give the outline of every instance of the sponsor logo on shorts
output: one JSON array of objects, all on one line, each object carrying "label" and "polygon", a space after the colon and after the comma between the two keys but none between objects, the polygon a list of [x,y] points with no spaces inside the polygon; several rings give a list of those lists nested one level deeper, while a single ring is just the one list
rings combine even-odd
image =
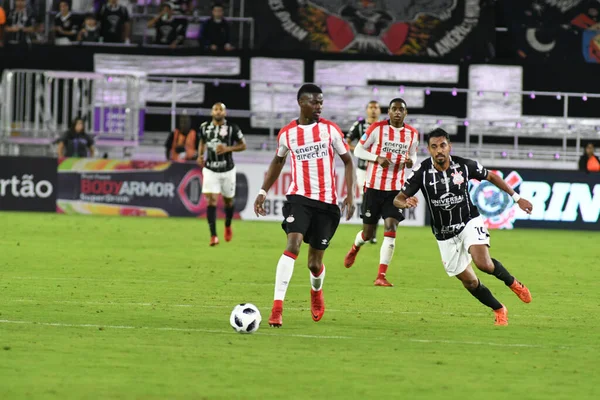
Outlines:
[{"label": "sponsor logo on shorts", "polygon": [[294,216],[291,215],[286,218],[286,222],[291,223],[293,223],[295,220]]},{"label": "sponsor logo on shorts", "polygon": [[322,242],[320,242],[324,245],[327,245],[328,241],[327,239],[322,239]]}]

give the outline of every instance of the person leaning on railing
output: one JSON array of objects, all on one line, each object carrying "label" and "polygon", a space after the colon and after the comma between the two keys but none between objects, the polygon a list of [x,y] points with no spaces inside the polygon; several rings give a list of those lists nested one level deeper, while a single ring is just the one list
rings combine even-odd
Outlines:
[{"label": "person leaning on railing", "polygon": [[162,3],[160,13],[148,22],[147,27],[156,29],[155,44],[160,45],[167,45],[174,49],[179,45],[183,44],[186,36],[187,23],[187,19],[183,18],[175,18],[173,9],[174,9],[172,2]]},{"label": "person leaning on railing", "polygon": [[69,130],[54,143],[58,143],[57,152],[58,158],[69,157],[78,157],[83,158],[90,157],[94,157],[95,153],[94,143],[94,139],[85,132],[84,120],[81,118],[75,118]]},{"label": "person leaning on railing", "polygon": [[579,170],[587,173],[594,172],[600,172],[600,159],[594,153],[595,148],[593,143],[588,143],[585,148],[583,154],[580,158],[579,163]]},{"label": "person leaning on railing", "polygon": [[32,11],[27,9],[25,0],[16,0],[14,8],[10,12],[8,16],[5,31],[7,33],[6,37],[6,41],[16,42],[21,45],[26,44],[31,44],[36,28],[36,22],[34,17]]}]

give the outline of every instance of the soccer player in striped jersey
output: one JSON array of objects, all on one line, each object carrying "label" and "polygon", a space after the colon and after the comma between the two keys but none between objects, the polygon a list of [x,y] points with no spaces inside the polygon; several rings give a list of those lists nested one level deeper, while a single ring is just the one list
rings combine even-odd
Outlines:
[{"label": "soccer player in striped jersey", "polygon": [[413,196],[421,189],[431,213],[431,228],[437,240],[445,270],[449,276],[456,276],[467,290],[483,304],[489,307],[495,312],[495,325],[508,325],[507,310],[478,279],[470,264],[472,260],[478,269],[502,281],[525,303],[531,302],[532,298],[529,290],[511,274],[506,269],[498,260],[489,257],[490,236],[476,207],[472,204],[469,194],[468,183],[470,179],[487,180],[511,197],[516,204],[526,213],[531,214],[532,204],[515,193],[501,177],[489,171],[476,161],[455,156],[450,156],[451,146],[448,133],[439,128],[428,134],[428,149],[431,157],[416,165],[401,191],[394,200],[394,205],[400,209],[417,207],[417,198]]},{"label": "soccer player in striped jersey", "polygon": [[407,112],[407,107],[404,99],[396,98],[390,102],[388,112],[389,119],[372,124],[363,136],[354,151],[356,157],[369,161],[361,210],[361,216],[363,220],[363,229],[357,234],[354,242],[344,261],[344,265],[349,268],[353,265],[361,246],[373,238],[378,221],[383,218],[385,231],[380,252],[380,258],[378,275],[374,282],[374,286],[393,286],[385,277],[394,252],[396,232],[398,224],[404,219],[403,212],[393,205],[393,200],[400,190],[404,183],[406,167],[411,168],[417,157],[418,141],[419,136],[417,130],[404,122]]},{"label": "soccer player in striped jersey", "polygon": [[276,271],[274,301],[269,321],[270,326],[282,327],[283,303],[302,241],[309,245],[308,258],[308,267],[310,271],[311,297],[311,314],[314,321],[319,321],[324,313],[325,307],[322,289],[325,275],[325,267],[322,262],[324,254],[340,222],[341,214],[338,202],[335,181],[335,152],[339,155],[345,166],[345,182],[348,194],[342,204],[342,212],[346,209],[346,220],[350,219],[354,212],[353,191],[355,174],[352,160],[342,132],[336,124],[321,117],[323,105],[323,93],[317,85],[305,84],[298,90],[297,99],[300,109],[300,117],[282,128],[278,135],[278,146],[276,154],[268,169],[261,189],[255,200],[254,207],[256,215],[266,215],[263,205],[268,191],[280,175],[289,153],[291,159],[292,179],[282,211],[284,219],[282,226],[287,235],[287,246],[279,260]]},{"label": "soccer player in striped jersey", "polygon": [[[353,124],[347,134],[346,139],[351,151],[354,151],[356,145],[368,129],[370,125],[378,121],[381,114],[381,109],[379,103],[373,100],[368,103],[366,109],[367,115],[366,119],[361,119]],[[363,191],[366,178],[367,169],[368,165],[368,161],[360,159],[357,160],[356,175],[356,185]],[[376,237],[376,229],[370,242],[374,244],[377,242]]]}]

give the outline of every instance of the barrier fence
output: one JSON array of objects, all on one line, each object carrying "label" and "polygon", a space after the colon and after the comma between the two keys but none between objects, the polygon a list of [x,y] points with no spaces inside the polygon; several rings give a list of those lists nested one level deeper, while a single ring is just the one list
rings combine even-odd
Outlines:
[{"label": "barrier fence", "polygon": [[[170,216],[205,217],[207,205],[202,192],[202,171],[196,164],[188,163],[66,158],[57,163],[56,159],[37,157],[0,157],[0,211],[16,210],[124,216]],[[489,228],[508,229],[524,227],[539,228],[600,230],[600,184],[597,176],[574,171],[563,171],[520,169],[503,169],[498,171],[515,190],[533,203],[533,214],[528,215],[519,210],[510,197],[487,182],[470,181],[470,194]],[[235,217],[245,220],[257,220],[253,208],[254,197],[259,190],[268,166],[256,164],[237,164]],[[286,168],[270,191],[264,206],[268,216],[259,219],[270,221],[281,221],[281,210],[291,178],[290,170]],[[419,207],[406,213],[405,226],[425,226],[428,216],[424,199],[420,197]],[[343,169],[337,169],[337,184],[340,201],[346,196]],[[353,194],[358,207],[361,202],[361,192],[357,188]],[[348,223],[361,224],[358,210]]]}]

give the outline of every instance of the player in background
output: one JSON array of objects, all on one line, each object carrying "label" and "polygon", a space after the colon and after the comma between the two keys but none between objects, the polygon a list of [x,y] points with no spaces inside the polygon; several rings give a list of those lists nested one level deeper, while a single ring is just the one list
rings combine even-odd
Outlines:
[{"label": "player in background", "polygon": [[376,227],[380,219],[384,218],[384,238],[381,245],[378,275],[374,282],[374,286],[393,286],[385,277],[394,252],[397,226],[404,218],[402,211],[393,205],[393,201],[403,185],[406,173],[405,167],[411,168],[416,161],[419,135],[416,129],[403,122],[408,112],[405,101],[400,98],[395,98],[390,102],[388,112],[389,120],[373,123],[362,137],[354,152],[358,158],[369,161],[367,172],[361,212],[361,216],[363,220],[363,229],[357,234],[354,242],[344,261],[344,265],[349,268],[353,265],[360,248],[374,236]]},{"label": "player in background", "polygon": [[414,168],[405,185],[394,201],[394,205],[400,209],[417,207],[417,198],[413,196],[421,189],[431,212],[431,226],[438,243],[444,268],[449,276],[456,276],[468,291],[483,304],[491,308],[495,314],[495,325],[508,325],[507,310],[478,279],[470,264],[473,261],[478,269],[503,281],[524,303],[529,303],[532,298],[529,290],[508,272],[501,262],[489,256],[490,236],[477,209],[472,203],[469,196],[468,183],[470,179],[487,180],[511,196],[513,200],[524,211],[530,214],[532,210],[532,204],[521,197],[510,188],[501,177],[489,171],[476,161],[455,156],[450,156],[451,146],[448,133],[438,128],[429,133],[427,140],[430,157]]},{"label": "player in background", "polygon": [[[381,109],[379,103],[376,101],[370,101],[367,105],[366,110],[367,114],[367,118],[355,122],[351,127],[346,137],[347,142],[351,151],[354,151],[356,144],[366,132],[369,126],[379,120],[381,113]],[[368,162],[359,158],[357,161],[356,174],[356,183],[362,192],[364,192],[364,187]],[[372,239],[369,241],[373,244],[377,242],[376,235],[376,226]]]},{"label": "player in background", "polygon": [[[211,234],[210,247],[219,244],[216,228],[216,209],[219,193],[223,196],[225,207],[225,240],[230,241],[233,235],[231,225],[234,212],[234,201],[236,186],[236,169],[231,152],[238,152],[246,150],[246,144],[242,131],[237,125],[226,120],[226,108],[223,103],[218,102],[213,105],[211,112],[212,120],[203,123],[200,127],[200,141],[198,153],[198,163],[203,169],[203,180],[202,191],[208,203],[207,212],[207,218]],[[205,151],[208,155],[204,158]]]},{"label": "player in background", "polygon": [[282,323],[283,304],[286,292],[293,273],[295,261],[299,253],[302,240],[309,245],[308,256],[308,267],[310,271],[311,297],[311,314],[314,321],[319,321],[324,314],[325,308],[322,288],[325,276],[325,267],[322,260],[325,252],[337,228],[341,218],[335,183],[335,152],[339,155],[345,166],[345,182],[348,194],[342,204],[342,212],[346,209],[346,220],[350,219],[354,212],[353,194],[354,182],[354,171],[352,159],[342,132],[336,124],[321,117],[323,105],[323,93],[317,85],[305,84],[298,90],[297,99],[300,109],[300,116],[279,131],[277,152],[268,169],[261,189],[255,200],[254,207],[256,215],[266,215],[263,206],[268,191],[278,178],[289,154],[291,159],[292,181],[286,195],[287,199],[282,209],[284,220],[281,226],[287,235],[287,246],[278,262],[276,271],[274,301],[269,321],[270,326],[281,327]]}]

